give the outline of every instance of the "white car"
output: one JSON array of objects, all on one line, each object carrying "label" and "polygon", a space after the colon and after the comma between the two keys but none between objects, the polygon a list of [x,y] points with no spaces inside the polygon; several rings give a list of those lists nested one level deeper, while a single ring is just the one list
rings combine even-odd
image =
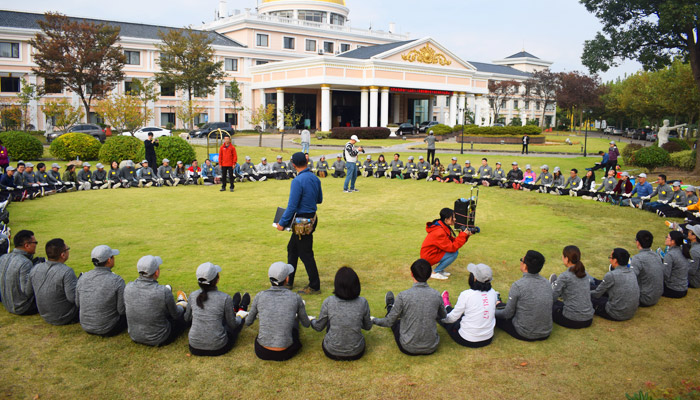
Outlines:
[{"label": "white car", "polygon": [[132,136],[136,137],[140,140],[145,140],[148,138],[148,134],[152,131],[154,138],[158,138],[164,136],[171,136],[172,134],[170,130],[158,127],[152,126],[143,127],[132,133],[130,132],[124,132],[123,135]]}]

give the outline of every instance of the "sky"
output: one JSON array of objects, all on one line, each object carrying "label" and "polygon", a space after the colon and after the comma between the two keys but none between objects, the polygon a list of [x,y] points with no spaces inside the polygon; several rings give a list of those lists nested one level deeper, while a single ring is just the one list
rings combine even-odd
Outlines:
[{"label": "sky", "polygon": [[[432,0],[345,0],[350,11],[350,24],[355,28],[387,30],[390,23],[395,23],[398,33],[409,33],[411,38],[431,37],[464,60],[486,62],[504,58],[524,49],[539,58],[553,62],[551,69],[556,72],[580,71],[587,73],[587,69],[580,63],[584,42],[594,37],[602,28],[597,19],[576,0]],[[117,1],[73,0],[31,0],[25,3],[14,0],[0,0],[1,9],[37,12],[56,11],[66,15],[179,27],[190,25],[196,26],[213,20],[220,0],[121,0]],[[604,82],[634,73],[642,68],[636,61],[626,61],[619,66],[599,75]],[[227,9],[231,12],[235,9],[256,8],[256,0],[227,0]]]}]

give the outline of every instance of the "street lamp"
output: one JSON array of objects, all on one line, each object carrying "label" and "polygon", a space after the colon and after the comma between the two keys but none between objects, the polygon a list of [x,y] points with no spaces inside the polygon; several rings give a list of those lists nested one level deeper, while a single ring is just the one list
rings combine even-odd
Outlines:
[{"label": "street lamp", "polygon": [[460,113],[462,113],[463,117],[463,123],[461,127],[462,131],[461,136],[461,149],[460,154],[464,154],[464,126],[466,123],[466,116],[467,108],[466,110],[466,105],[465,103],[465,107],[459,109]]},{"label": "street lamp", "polygon": [[587,139],[589,124],[589,119],[592,112],[593,111],[589,109],[583,111],[586,116],[585,128],[584,145],[584,149],[583,156],[587,158]]}]

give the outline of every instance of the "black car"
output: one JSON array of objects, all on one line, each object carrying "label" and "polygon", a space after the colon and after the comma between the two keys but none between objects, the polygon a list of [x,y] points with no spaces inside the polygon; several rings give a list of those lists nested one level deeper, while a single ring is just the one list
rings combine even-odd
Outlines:
[{"label": "black car", "polygon": [[647,135],[653,131],[649,128],[643,128],[641,129],[637,129],[635,133],[632,137],[632,139],[641,140],[645,140],[647,139]]},{"label": "black car", "polygon": [[397,132],[400,135],[411,134],[411,135],[416,133],[416,130],[413,124],[409,123],[404,123],[400,125],[399,126]]},{"label": "black car", "polygon": [[[219,129],[222,131],[228,132],[232,137],[236,132],[231,124],[227,122],[212,122],[206,124],[199,129],[194,130],[189,132],[189,138],[206,138],[210,133]],[[211,136],[211,138],[220,138],[218,132]]]},{"label": "black car", "polygon": [[435,121],[429,121],[431,122],[423,121],[419,126],[419,127],[418,131],[421,133],[425,133],[429,132],[430,128],[432,128],[434,126],[439,124],[439,122]]},{"label": "black car", "polygon": [[50,143],[57,138],[62,135],[67,133],[78,132],[84,133],[92,136],[98,140],[102,143],[104,143],[106,139],[106,135],[104,131],[100,126],[93,124],[76,124],[70,128],[65,131],[61,131],[50,133],[46,135],[47,142]]}]

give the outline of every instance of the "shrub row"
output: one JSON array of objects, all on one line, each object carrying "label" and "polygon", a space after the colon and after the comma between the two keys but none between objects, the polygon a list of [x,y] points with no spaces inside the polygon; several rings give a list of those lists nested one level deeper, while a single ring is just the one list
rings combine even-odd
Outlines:
[{"label": "shrub row", "polygon": [[428,129],[428,132],[433,130],[434,135],[439,136],[447,135],[452,133],[455,130],[447,125],[442,124],[438,124],[433,126]]},{"label": "shrub row", "polygon": [[389,137],[391,131],[387,128],[377,127],[338,127],[332,129],[331,132],[330,137],[334,139],[349,139],[353,135],[357,135],[359,139],[385,139]]},{"label": "shrub row", "polygon": [[[176,136],[165,137],[159,137],[159,146],[155,148],[156,150],[157,165],[161,165],[163,157],[169,159],[173,164],[180,160],[185,164],[189,164],[196,159],[196,153],[192,146],[185,140]],[[142,143],[133,162],[139,162],[145,158],[145,149]]]},{"label": "shrub row", "polygon": [[696,162],[696,151],[692,150],[684,150],[669,155],[670,159],[670,165],[677,168],[689,171],[691,171],[695,168]]},{"label": "shrub row", "polygon": [[53,140],[50,146],[50,151],[53,156],[65,161],[78,159],[83,160],[97,160],[101,145],[99,140],[88,134],[77,132],[64,134]]},{"label": "shrub row", "polygon": [[10,159],[15,161],[22,160],[38,160],[43,154],[43,146],[40,140],[28,133],[19,131],[9,131],[7,132],[0,133],[0,140],[7,149]]},{"label": "shrub row", "polygon": [[531,135],[538,135],[542,133],[541,127],[531,125],[521,126],[490,127],[481,127],[474,125],[469,125],[465,127],[464,134],[471,135],[513,135],[517,136],[526,134]]},{"label": "shrub row", "polygon": [[139,151],[143,146],[143,142],[137,138],[132,136],[123,136],[115,136],[105,142],[102,146],[99,152],[99,160],[106,165],[114,161],[119,162],[123,160],[136,160]]}]

